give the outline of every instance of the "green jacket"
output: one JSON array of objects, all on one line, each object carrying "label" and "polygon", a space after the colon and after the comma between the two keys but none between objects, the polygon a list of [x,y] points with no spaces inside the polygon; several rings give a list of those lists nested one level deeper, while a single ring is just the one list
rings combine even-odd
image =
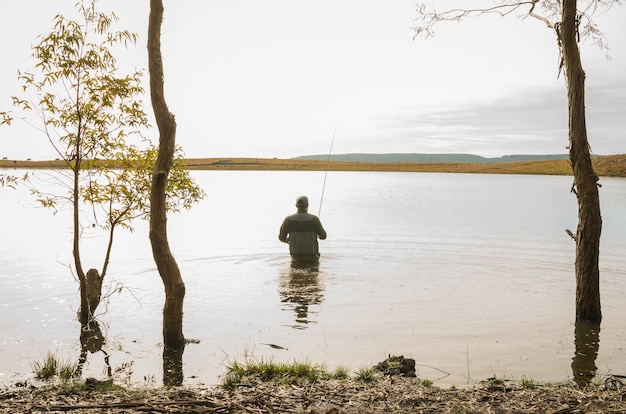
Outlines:
[{"label": "green jacket", "polygon": [[289,244],[290,255],[310,255],[314,254],[319,255],[318,239],[326,239],[327,234],[318,217],[306,212],[299,212],[286,217],[281,225],[278,238],[281,241]]}]

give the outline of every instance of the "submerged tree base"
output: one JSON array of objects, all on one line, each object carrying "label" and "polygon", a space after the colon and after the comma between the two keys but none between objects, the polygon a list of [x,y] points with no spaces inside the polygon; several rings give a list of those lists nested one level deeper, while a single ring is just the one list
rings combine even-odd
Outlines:
[{"label": "submerged tree base", "polygon": [[508,384],[504,381],[487,381],[481,387],[447,389],[424,385],[422,380],[415,378],[385,376],[369,382],[352,379],[339,380],[333,379],[282,385],[275,382],[258,382],[243,384],[230,389],[220,388],[197,388],[121,389],[117,387],[100,389],[89,386],[62,386],[28,387],[0,391],[0,413],[30,412],[113,413],[133,413],[156,412],[181,413],[195,412],[212,413],[381,413],[385,412],[404,413],[422,412],[427,413],[460,412],[465,413],[564,413],[568,412],[601,413],[622,413],[626,411],[624,396],[626,388],[618,378],[599,386],[588,386],[583,389],[570,385],[555,386]]}]

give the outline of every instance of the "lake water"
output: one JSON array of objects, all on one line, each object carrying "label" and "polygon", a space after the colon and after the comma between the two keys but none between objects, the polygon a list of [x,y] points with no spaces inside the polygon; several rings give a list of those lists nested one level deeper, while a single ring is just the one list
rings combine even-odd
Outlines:
[{"label": "lake water", "polygon": [[[596,367],[599,374],[626,374],[624,299],[626,288],[626,179],[602,178],[601,199],[604,224],[601,247],[601,284],[603,319],[600,334],[575,325],[574,243],[564,230],[577,228],[576,198],[570,191],[572,177],[409,173],[328,172],[320,216],[329,238],[319,243],[322,255],[318,269],[292,269],[287,247],[276,239],[282,218],[293,212],[297,195],[309,195],[311,212],[318,215],[324,172],[243,172],[205,171],[192,173],[208,196],[191,211],[169,217],[169,240],[186,284],[184,336],[200,341],[185,348],[183,360],[184,383],[215,385],[230,362],[253,358],[296,359],[325,364],[329,370],[341,365],[353,372],[378,363],[391,354],[415,358],[419,377],[429,379],[439,386],[466,386],[492,376],[554,382],[573,379],[579,366]],[[31,374],[31,363],[50,351],[75,361],[80,355],[77,284],[71,273],[71,216],[68,208],[56,214],[36,207],[24,191],[1,190],[2,237],[0,250],[0,383],[8,384]],[[116,290],[98,318],[107,340],[104,348],[117,375],[136,383],[162,381],[161,315],[164,296],[162,284],[153,261],[145,222],[136,222],[134,234],[119,230],[105,284]],[[84,267],[101,267],[103,236],[85,230]],[[104,353],[88,354],[84,375],[104,377]]]}]

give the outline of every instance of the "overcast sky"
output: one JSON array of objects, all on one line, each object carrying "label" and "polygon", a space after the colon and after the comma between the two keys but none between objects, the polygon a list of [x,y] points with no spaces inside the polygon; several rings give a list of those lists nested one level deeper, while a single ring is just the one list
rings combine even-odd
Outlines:
[{"label": "overcast sky", "polygon": [[[538,20],[490,16],[436,26],[435,38],[413,40],[414,0],[198,0],[166,1],[162,36],[165,76],[166,99],[178,122],[177,139],[188,157],[294,157],[299,155],[328,153],[336,126],[333,153],[468,153],[492,157],[510,154],[567,153],[567,111],[564,77],[557,78],[558,51],[554,33]],[[620,6],[597,18],[609,42],[611,61],[604,58],[606,53],[589,42],[580,45],[587,77],[586,101],[588,134],[594,154],[626,153],[626,6]],[[23,0],[4,3],[0,19],[1,46],[0,109],[12,109],[10,96],[20,93],[16,70],[32,70],[31,46],[37,43],[37,36],[49,33],[55,13],[74,17],[76,0]],[[100,0],[100,9],[114,9],[120,20],[118,27],[139,33],[139,45],[117,57],[124,68],[147,68],[146,38],[149,1]],[[9,127],[0,127],[0,157],[46,159],[53,155],[44,137],[20,121]],[[458,2],[437,0],[438,8]],[[146,95],[146,111],[153,114]],[[149,133],[157,141],[156,127]]]}]

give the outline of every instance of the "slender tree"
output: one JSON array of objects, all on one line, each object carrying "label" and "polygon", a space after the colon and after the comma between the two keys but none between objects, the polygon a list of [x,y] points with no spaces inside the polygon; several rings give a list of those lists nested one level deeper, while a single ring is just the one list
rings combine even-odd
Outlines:
[{"label": "slender tree", "polygon": [[[101,298],[102,284],[111,259],[115,230],[120,227],[133,231],[132,221],[137,218],[147,219],[149,214],[149,198],[153,166],[156,160],[156,149],[141,136],[141,131],[148,127],[147,117],[142,108],[141,97],[144,91],[141,85],[142,70],[121,77],[112,50],[114,46],[135,44],[137,35],[126,31],[111,32],[111,25],[118,20],[115,14],[98,13],[95,0],[86,5],[80,2],[76,5],[84,21],[69,20],[60,14],[55,17],[53,30],[33,48],[37,71],[20,73],[19,78],[23,83],[23,90],[35,95],[35,100],[13,97],[14,106],[26,113],[35,111],[40,117],[42,131],[57,154],[66,164],[67,169],[44,173],[52,176],[58,190],[51,192],[49,182],[44,188],[28,173],[21,178],[9,176],[1,177],[0,184],[10,187],[26,184],[41,206],[57,209],[61,203],[68,203],[72,206],[74,270],[80,286],[80,299],[79,320],[84,326],[91,321]],[[182,161],[182,152],[178,151],[174,165],[174,178],[166,189],[168,196],[165,208],[175,212],[188,207],[203,197],[203,191],[193,183]],[[104,257],[100,267],[85,271],[82,256],[82,235],[90,228],[99,228],[107,233]],[[14,119],[11,113],[3,112],[0,123],[10,125]],[[140,148],[130,143],[133,139],[146,147]]]},{"label": "slender tree", "polygon": [[575,270],[576,274],[576,314],[578,318],[600,324],[602,318],[600,298],[599,273],[599,251],[602,223],[598,186],[598,177],[593,169],[586,127],[585,106],[585,74],[583,70],[577,41],[579,34],[580,15],[577,11],[577,0],[563,0],[562,22],[555,26],[563,58],[562,63],[565,69],[567,86],[569,123],[569,155],[573,170],[574,180],[572,191],[576,194],[578,203],[578,225],[575,238],[576,248]]},{"label": "slender tree", "polygon": [[529,0],[527,1],[498,1],[493,7],[473,9],[453,9],[442,12],[431,11],[426,4],[419,4],[415,35],[427,38],[433,35],[433,26],[440,21],[461,21],[467,18],[488,14],[497,14],[504,16],[516,14],[521,18],[532,17],[540,20],[555,32],[561,56],[559,71],[565,74],[568,102],[569,134],[569,153],[574,179],[571,191],[576,195],[578,203],[578,225],[576,234],[569,233],[576,242],[575,274],[576,278],[576,316],[583,320],[600,323],[602,316],[601,312],[599,282],[599,249],[602,224],[598,187],[598,177],[593,169],[590,146],[588,141],[585,116],[585,74],[582,66],[578,43],[580,38],[591,38],[601,47],[605,47],[605,40],[601,32],[593,20],[594,14],[603,12],[622,0],[589,0],[583,10],[578,8],[577,0]]},{"label": "slender tree", "polygon": [[151,0],[148,31],[148,50],[151,100],[159,132],[158,154],[152,177],[152,187],[150,199],[150,226],[149,237],[151,242],[154,259],[163,282],[165,293],[165,302],[163,312],[163,338],[165,348],[178,349],[184,349],[185,343],[183,332],[183,304],[185,293],[185,286],[177,263],[170,249],[167,234],[166,190],[169,176],[172,166],[175,147],[176,123],[174,115],[169,111],[164,94],[164,74],[163,70],[160,39],[161,35],[161,26],[164,10],[162,0]]},{"label": "slender tree", "polygon": [[[118,44],[127,45],[135,42],[137,36],[127,31],[110,32],[111,25],[117,20],[117,16],[97,12],[93,1],[86,7],[81,1],[77,5],[83,22],[69,20],[60,14],[55,17],[53,31],[45,37],[33,48],[37,72],[19,72],[24,92],[33,92],[38,98],[34,101],[13,97],[14,106],[26,111],[37,111],[42,121],[42,130],[59,157],[64,160],[71,174],[60,171],[58,179],[67,190],[57,194],[40,191],[29,175],[25,176],[23,182],[30,183],[32,192],[43,206],[54,208],[61,202],[70,202],[73,210],[73,247],[74,269],[79,282],[81,303],[79,313],[80,323],[87,324],[100,301],[100,290],[110,258],[112,240],[114,228],[124,220],[124,213],[116,208],[116,195],[109,192],[111,190],[119,196],[119,187],[110,185],[103,176],[105,164],[97,161],[113,158],[127,149],[126,139],[147,125],[147,118],[138,101],[138,95],[143,92],[140,82],[141,72],[137,71],[127,76],[119,76],[116,63],[111,48]],[[81,235],[85,228],[80,213],[85,203],[103,202],[109,206],[111,214],[102,224],[111,232],[101,272],[93,268],[85,273],[81,253]],[[101,223],[94,216],[92,223]]]}]

